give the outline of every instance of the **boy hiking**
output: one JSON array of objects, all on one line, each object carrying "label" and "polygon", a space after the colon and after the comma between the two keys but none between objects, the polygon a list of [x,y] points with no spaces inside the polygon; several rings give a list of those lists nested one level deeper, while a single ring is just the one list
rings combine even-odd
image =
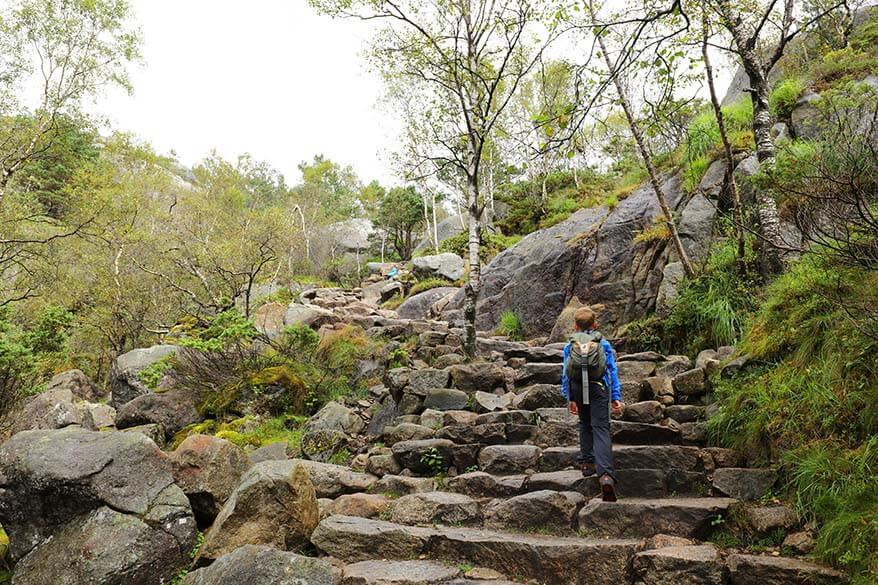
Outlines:
[{"label": "boy hiking", "polygon": [[603,501],[616,502],[610,426],[610,400],[614,414],[620,414],[622,408],[620,387],[614,353],[610,344],[596,328],[596,316],[592,309],[583,306],[574,313],[574,333],[564,350],[564,364],[561,389],[562,394],[569,404],[569,412],[579,416],[580,453],[578,460],[583,476],[598,475]]}]

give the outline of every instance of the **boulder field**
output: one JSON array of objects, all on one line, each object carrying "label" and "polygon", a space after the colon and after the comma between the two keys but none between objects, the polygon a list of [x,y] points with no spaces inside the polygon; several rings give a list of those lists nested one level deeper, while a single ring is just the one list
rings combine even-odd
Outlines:
[{"label": "boulder field", "polygon": [[[708,445],[705,421],[713,409],[711,381],[747,363],[732,347],[703,352],[696,360],[651,352],[618,356],[625,410],[611,425],[620,499],[615,503],[602,502],[595,477],[583,477],[577,465],[578,429],[559,394],[562,346],[540,339],[524,343],[480,333],[478,361],[466,363],[461,353],[462,331],[447,322],[404,318],[363,299],[363,290],[315,289],[295,301],[330,314],[314,327],[324,332],[355,323],[372,336],[398,341],[418,339],[403,367],[380,367],[382,381],[364,393],[325,404],[304,426],[302,446],[275,444],[247,450],[219,437],[192,433],[173,449],[164,442],[182,422],[156,407],[134,408],[180,389],[151,390],[137,386],[131,372],[172,349],[139,352],[137,361],[121,356],[112,386],[118,411],[108,408],[101,425],[89,423],[88,413],[107,400],[81,373],[61,376],[48,392],[23,405],[14,434],[0,442],[0,523],[10,539],[7,562],[12,568],[12,585],[139,584],[229,585],[236,584],[318,585],[703,584],[846,584],[846,575],[803,558],[814,543],[792,509],[778,503],[762,503],[779,479],[776,469],[752,467],[741,453]],[[765,553],[717,537],[733,526],[757,537],[784,534],[786,539]],[[338,464],[340,447],[350,456]]]}]

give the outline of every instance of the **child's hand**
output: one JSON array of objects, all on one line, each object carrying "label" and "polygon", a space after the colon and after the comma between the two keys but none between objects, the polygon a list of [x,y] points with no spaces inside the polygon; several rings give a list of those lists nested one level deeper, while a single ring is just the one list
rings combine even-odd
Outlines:
[{"label": "child's hand", "polygon": [[618,400],[613,400],[612,403],[612,414],[616,415],[620,415],[622,414],[623,404]]},{"label": "child's hand", "polygon": [[570,402],[569,403],[569,412],[573,415],[577,415],[578,413],[578,407],[576,403],[572,401]]}]

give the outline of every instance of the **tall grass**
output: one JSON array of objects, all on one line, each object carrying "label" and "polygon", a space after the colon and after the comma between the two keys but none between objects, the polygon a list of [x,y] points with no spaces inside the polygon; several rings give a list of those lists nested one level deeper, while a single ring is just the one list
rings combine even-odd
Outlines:
[{"label": "tall grass", "polygon": [[[690,191],[695,189],[712,161],[720,157],[722,142],[718,124],[712,109],[706,108],[689,123],[687,140],[684,146],[683,166],[684,188]],[[722,108],[725,124],[731,142],[735,148],[749,148],[752,141],[752,128],[753,110],[751,101],[746,96]]]},{"label": "tall grass", "polygon": [[816,553],[823,559],[849,570],[856,585],[878,582],[878,363],[878,336],[871,335],[863,312],[857,314],[838,301],[875,304],[872,293],[878,285],[878,274],[833,265],[829,259],[808,253],[794,268],[771,285],[741,348],[762,364],[762,368],[720,383],[716,389],[719,411],[707,424],[713,441],[744,450],[752,458],[775,462],[783,467],[788,479],[787,494],[803,516],[819,526]]},{"label": "tall grass", "polygon": [[517,341],[523,339],[523,327],[519,317],[515,312],[508,310],[501,315],[500,322],[497,328],[497,332],[501,335],[505,335],[511,339]]},{"label": "tall grass", "polygon": [[[703,349],[735,344],[741,336],[749,316],[755,309],[759,300],[760,282],[755,270],[742,270],[737,258],[737,249],[734,241],[720,241],[712,247],[705,269],[695,278],[683,280],[670,314],[663,324],[665,338],[669,349],[694,354]],[[745,266],[755,265],[756,256],[751,244],[748,248],[748,256],[745,260]]]}]

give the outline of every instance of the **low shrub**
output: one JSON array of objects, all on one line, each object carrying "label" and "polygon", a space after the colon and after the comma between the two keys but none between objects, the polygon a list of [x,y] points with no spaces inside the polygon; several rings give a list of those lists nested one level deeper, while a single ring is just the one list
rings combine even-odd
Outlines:
[{"label": "low shrub", "polygon": [[497,334],[506,336],[515,341],[520,341],[523,337],[523,327],[520,318],[514,311],[508,310],[501,315],[500,322],[497,328]]},{"label": "low shrub", "polygon": [[788,120],[797,102],[799,97],[808,86],[807,81],[800,77],[793,77],[782,81],[775,86],[769,97],[769,104],[772,114],[776,117]]}]

